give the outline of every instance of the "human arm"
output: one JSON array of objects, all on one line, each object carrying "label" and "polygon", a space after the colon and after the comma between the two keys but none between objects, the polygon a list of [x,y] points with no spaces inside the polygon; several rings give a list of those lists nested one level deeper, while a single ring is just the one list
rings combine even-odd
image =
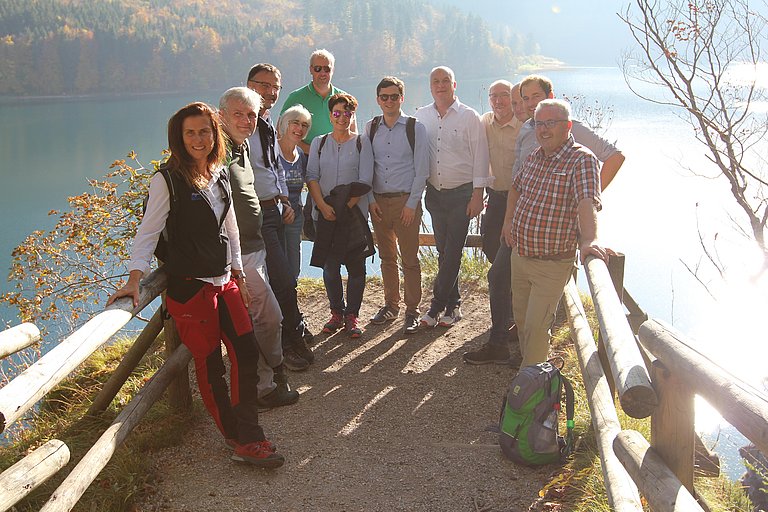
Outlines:
[{"label": "human arm", "polygon": [[588,198],[580,200],[577,206],[580,238],[579,241],[580,259],[583,265],[587,256],[591,254],[607,262],[608,260],[608,253],[607,249],[599,244],[597,236],[597,211],[593,199]]},{"label": "human arm", "polygon": [[466,209],[466,214],[469,218],[473,218],[478,216],[482,211],[484,207],[484,188],[474,188],[469,202]]},{"label": "human arm", "polygon": [[512,221],[517,201],[519,200],[520,194],[513,184],[508,191],[506,209],[502,230],[502,234],[504,241],[508,247],[513,247],[512,226]]},{"label": "human arm", "polygon": [[[374,160],[371,142],[367,136],[360,136],[360,148],[358,164],[358,182],[368,184],[372,189],[374,169]],[[350,198],[347,204],[350,208],[358,204],[362,196]],[[366,203],[373,196],[369,191]],[[365,202],[363,206],[365,209]]]},{"label": "human arm", "polygon": [[625,160],[624,156],[621,152],[617,152],[603,162],[600,174],[601,190],[605,190],[619,171]]},{"label": "human arm", "polygon": [[584,146],[594,153],[598,160],[602,162],[602,168],[600,172],[601,190],[605,190],[616,175],[624,162],[625,158],[619,149],[612,143],[583,124],[578,121],[573,120],[572,132],[575,142]]},{"label": "human arm", "polygon": [[138,307],[139,297],[139,283],[144,274],[141,270],[131,270],[129,274],[129,278],[126,284],[109,297],[107,301],[107,305],[111,305],[117,299],[128,296],[132,298],[133,307]]},{"label": "human arm", "polygon": [[326,220],[331,221],[336,221],[335,210],[324,200],[319,183],[313,179],[309,179],[307,186],[310,194],[317,208]]},{"label": "human arm", "polygon": [[229,241],[231,268],[231,272],[232,278],[236,280],[238,285],[241,297],[246,308],[249,306],[250,298],[245,281],[241,253],[239,229],[237,224],[236,215],[233,207],[230,207],[225,217],[224,225]]}]

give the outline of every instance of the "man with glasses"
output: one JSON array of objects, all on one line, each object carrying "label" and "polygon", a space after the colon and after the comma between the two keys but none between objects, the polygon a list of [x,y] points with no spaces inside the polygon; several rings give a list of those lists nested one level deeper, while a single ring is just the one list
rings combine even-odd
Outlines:
[{"label": "man with glasses", "polygon": [[598,242],[597,225],[597,211],[601,210],[600,189],[600,163],[592,152],[574,141],[571,131],[572,126],[570,105],[562,100],[546,99],[539,102],[535,109],[534,124],[535,135],[540,147],[534,150],[526,160],[520,173],[516,174],[511,185],[505,223],[510,229],[504,231],[505,240],[512,249],[512,287],[514,315],[518,326],[523,367],[546,361],[548,357],[550,330],[563,289],[572,274],[578,248],[582,263],[589,254],[607,261],[608,251]]},{"label": "man with glasses", "polygon": [[284,225],[294,222],[295,214],[290,205],[284,171],[278,162],[276,151],[277,137],[270,118],[270,109],[278,99],[281,88],[281,73],[274,65],[261,63],[252,67],[248,74],[247,86],[262,97],[255,133],[249,138],[250,148],[250,160],[253,171],[253,185],[264,216],[261,231],[266,251],[266,263],[270,285],[278,301],[283,316],[282,327],[282,342],[285,364],[290,370],[298,371],[307,369],[314,359],[312,352],[307,346],[304,337],[306,333],[302,315],[298,308],[296,287],[297,283],[290,271],[284,248]]},{"label": "man with glasses", "polygon": [[[308,156],[311,141],[317,136],[332,132],[332,127],[328,114],[328,101],[331,96],[346,92],[332,85],[331,81],[333,74],[335,62],[334,56],[327,49],[317,49],[310,55],[309,68],[312,79],[310,83],[290,93],[282,107],[281,114],[294,105],[303,105],[312,115],[311,127],[303,141],[299,145]],[[353,132],[357,131],[353,124]]]},{"label": "man with glasses", "polygon": [[426,189],[425,206],[430,213],[438,255],[438,271],[433,286],[433,296],[428,312],[421,318],[421,325],[426,327],[443,326],[452,326],[461,319],[459,284],[459,273],[462,255],[470,220],[483,212],[483,189],[490,184],[488,145],[485,130],[476,111],[460,102],[455,94],[457,85],[453,71],[446,66],[438,66],[430,74],[430,87],[434,102],[417,110],[416,118],[425,125],[430,146],[430,173]]},{"label": "man with glasses", "polygon": [[377,102],[383,113],[367,123],[365,130],[372,143],[374,158],[373,193],[369,208],[379,251],[385,304],[371,319],[372,324],[381,324],[396,319],[399,313],[400,295],[398,260],[398,248],[401,257],[404,286],[405,318],[403,330],[405,334],[416,333],[419,323],[419,304],[421,300],[421,272],[418,254],[420,225],[422,216],[421,201],[429,174],[429,149],[425,127],[414,118],[405,116],[401,109],[404,99],[404,82],[398,78],[389,76],[382,79],[377,86]]}]

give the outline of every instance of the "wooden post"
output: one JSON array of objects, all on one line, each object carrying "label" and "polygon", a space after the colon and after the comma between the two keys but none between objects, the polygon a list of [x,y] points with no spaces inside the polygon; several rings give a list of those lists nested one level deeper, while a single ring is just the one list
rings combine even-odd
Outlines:
[{"label": "wooden post", "polygon": [[642,310],[638,304],[625,288],[623,291],[623,297],[625,306],[629,312],[627,316],[630,325],[634,334],[637,334],[640,325],[650,317]]},{"label": "wooden post", "polygon": [[658,404],[658,400],[651,384],[650,378],[634,336],[627,322],[622,304],[618,300],[605,263],[601,260],[589,255],[586,261],[585,267],[588,280],[600,326],[600,331],[604,340],[611,370],[622,408],[630,417],[643,418],[650,416]]},{"label": "wooden post", "polygon": [[18,419],[39,400],[117,332],[136,314],[155,298],[166,287],[166,276],[163,270],[159,269],[148,276],[142,283],[139,305],[134,309],[131,299],[127,297],[117,301],[89,321],[43,356],[36,362],[0,389],[0,432]]},{"label": "wooden post", "polygon": [[709,404],[716,408],[725,419],[758,447],[764,453],[768,453],[768,399],[763,395],[756,392],[750,385],[745,383],[737,376],[725,371],[710,359],[700,353],[678,333],[657,320],[650,320],[642,324],[639,331],[640,342],[663,363],[676,377],[692,386],[692,392],[705,398]]},{"label": "wooden post", "polygon": [[602,473],[608,500],[611,510],[619,512],[642,512],[642,505],[638,491],[630,476],[613,453],[612,442],[621,429],[607,377],[597,355],[596,347],[592,333],[587,321],[575,282],[571,279],[565,289],[564,301],[570,322],[570,326],[583,378],[600,456]]},{"label": "wooden post", "polygon": [[0,359],[17,352],[39,341],[40,341],[40,331],[33,323],[23,323],[0,332]]},{"label": "wooden post", "polygon": [[119,364],[93,401],[87,413],[91,415],[104,411],[109,405],[141,360],[157,337],[163,327],[163,323],[161,309],[158,309],[136,339],[131,347],[126,353]]},{"label": "wooden post", "polygon": [[185,346],[181,346],[164,364],[144,387],[123,410],[112,424],[96,442],[59,486],[41,510],[47,512],[69,512],[108,462],[116,450],[124,441],[154,403],[159,399],[170,382],[177,373],[185,372],[192,355]]},{"label": "wooden post", "polygon": [[624,430],[618,434],[613,442],[614,451],[637,485],[641,493],[646,498],[653,512],[686,512],[691,511],[704,512],[693,496],[665,464],[640,433],[632,430]]},{"label": "wooden post", "polygon": [[[178,373],[168,387],[168,402],[171,407],[178,411],[186,411],[192,406],[192,399],[188,371]],[[177,348],[183,345],[176,329],[174,320],[169,317],[164,319],[165,347],[166,358],[170,358]],[[165,303],[166,297],[163,293],[163,310],[166,306]]]},{"label": "wooden post", "polygon": [[651,446],[693,496],[695,492],[693,486],[695,446],[694,418],[695,420],[694,396],[689,385],[667,369],[658,358],[652,365],[652,377],[659,399],[659,406],[651,418]]},{"label": "wooden post", "polygon": [[67,464],[70,459],[70,452],[67,446],[61,440],[53,439],[39,447],[0,474],[0,510],[4,511],[8,510]]}]

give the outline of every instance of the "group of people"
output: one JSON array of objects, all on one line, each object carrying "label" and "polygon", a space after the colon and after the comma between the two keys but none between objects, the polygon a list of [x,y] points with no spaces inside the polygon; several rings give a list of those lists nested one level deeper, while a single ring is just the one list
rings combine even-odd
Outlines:
[{"label": "group of people", "polygon": [[[251,67],[245,87],[232,87],[221,96],[217,110],[197,101],[174,113],[168,124],[169,158],[151,179],[146,212],[134,241],[127,282],[107,302],[128,296],[138,303],[140,281],[147,272],[161,236],[167,248],[164,265],[168,275],[167,308],[194,359],[198,385],[205,405],[233,452],[232,459],[267,468],[281,467],[285,459],[266,438],[257,418],[260,410],[297,403],[299,395],[289,384],[286,370],[305,371],[314,361],[311,338],[297,300],[297,280],[301,271],[301,233],[311,226],[314,239],[310,265],[321,267],[331,315],[322,330],[328,334],[342,329],[353,339],[363,334],[359,319],[366,279],[365,261],[378,247],[385,300],[370,321],[375,324],[389,323],[400,316],[400,272],[403,276],[404,334],[437,326],[450,327],[462,318],[459,271],[470,220],[483,212],[483,250],[492,264],[488,275],[492,325],[489,342],[464,356],[466,363],[532,364],[546,360],[551,320],[578,253],[606,258],[607,250],[598,242],[596,213],[600,208],[600,193],[620,168],[624,158],[615,147],[572,119],[569,104],[553,98],[551,81],[531,75],[516,85],[501,79],[489,87],[490,112],[483,116],[457,99],[455,74],[446,66],[435,67],[429,75],[433,103],[418,109],[414,118],[403,113],[405,83],[394,76],[383,77],[375,91],[381,112],[357,131],[357,99],[331,84],[335,57],[325,49],[310,55],[311,83],[289,94],[275,123],[270,113],[281,93],[281,71],[265,62]],[[430,215],[438,254],[438,267],[429,307],[421,314],[421,272],[418,254],[423,198]],[[304,220],[302,197],[305,185],[312,203],[311,220]],[[223,341],[231,364],[229,388],[221,351]],[[521,359],[512,356],[519,336]],[[341,277],[342,264],[347,273],[346,291]]]}]

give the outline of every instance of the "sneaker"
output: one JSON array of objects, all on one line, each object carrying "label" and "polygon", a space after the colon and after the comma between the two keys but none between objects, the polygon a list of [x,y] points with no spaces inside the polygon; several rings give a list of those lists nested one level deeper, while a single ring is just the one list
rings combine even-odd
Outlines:
[{"label": "sneaker", "polygon": [[459,321],[462,317],[460,307],[457,307],[451,310],[446,310],[445,314],[439,319],[438,325],[442,327],[449,327],[453,325]]},{"label": "sneaker", "polygon": [[428,312],[420,319],[420,326],[424,327],[434,328],[437,324],[437,314],[433,315],[435,316],[430,315],[430,312]]},{"label": "sneaker", "polygon": [[265,396],[256,399],[256,403],[260,412],[278,407],[295,404],[299,399],[300,394],[296,391],[291,389],[286,382],[283,384],[277,384],[276,388]]},{"label": "sneaker", "polygon": [[302,338],[307,346],[311,345],[314,340],[314,336],[305,325],[303,331]]},{"label": "sneaker", "polygon": [[418,319],[416,315],[407,314],[405,317],[404,326],[403,330],[404,334],[412,334],[417,332],[419,325]]},{"label": "sneaker", "polygon": [[344,319],[342,313],[334,310],[332,310],[332,314],[331,318],[324,326],[322,332],[327,333],[332,333],[344,327]]},{"label": "sneaker", "polygon": [[[226,438],[224,442],[229,448],[236,449],[239,445],[239,444],[235,439],[227,438]],[[269,442],[270,444],[270,449],[273,453],[277,451],[277,446],[273,443]]]},{"label": "sneaker", "polygon": [[277,468],[282,466],[285,461],[284,457],[276,452],[271,442],[264,440],[236,446],[230,460],[241,462],[246,462],[261,468]]},{"label": "sneaker", "polygon": [[362,334],[362,330],[358,326],[358,317],[352,313],[346,315],[344,327],[348,334],[352,338],[359,338]]},{"label": "sneaker", "polygon": [[463,359],[466,363],[475,365],[494,364],[509,364],[510,360],[510,353],[508,348],[504,345],[485,343],[480,349],[473,351],[467,352],[463,354]]},{"label": "sneaker", "polygon": [[296,351],[295,347],[284,347],[283,350],[284,363],[287,368],[293,371],[303,371],[309,369],[310,363],[305,359]]},{"label": "sneaker", "polygon": [[378,325],[394,320],[398,316],[399,310],[395,310],[385,305],[370,319],[371,323]]},{"label": "sneaker", "polygon": [[303,338],[299,338],[296,342],[293,347],[294,351],[305,360],[306,360],[308,364],[312,364],[314,361],[314,355],[311,349],[307,345]]}]

